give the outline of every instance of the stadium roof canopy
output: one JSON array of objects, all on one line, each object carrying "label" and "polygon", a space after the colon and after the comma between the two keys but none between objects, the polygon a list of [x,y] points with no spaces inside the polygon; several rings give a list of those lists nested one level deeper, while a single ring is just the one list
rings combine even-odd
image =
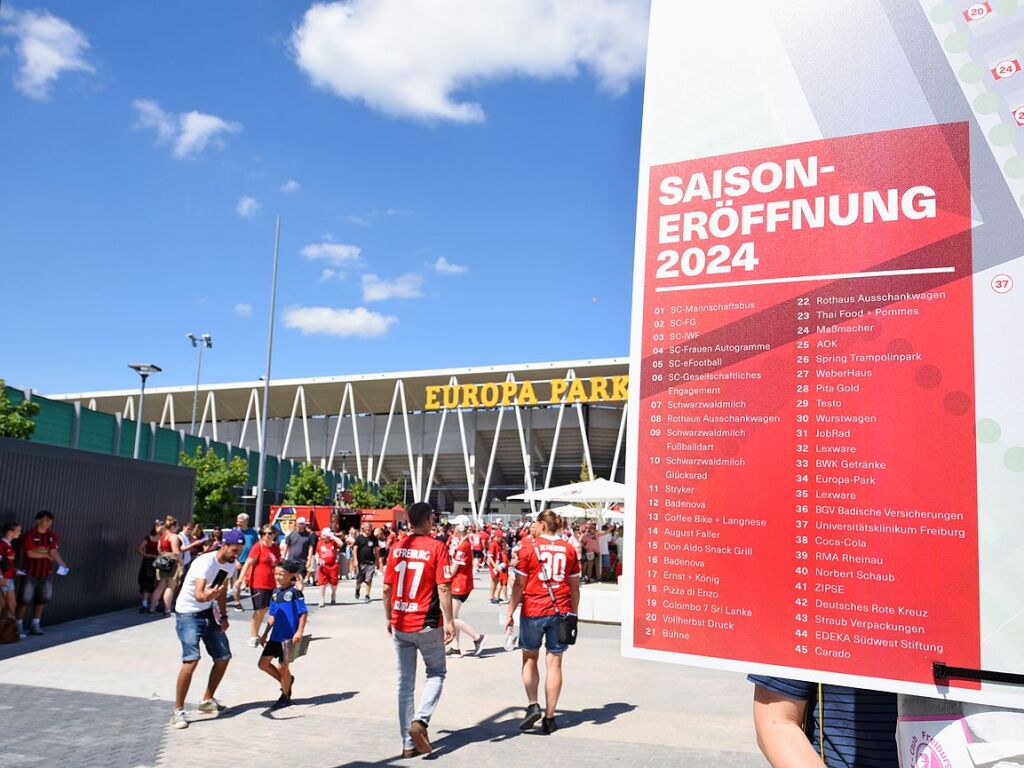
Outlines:
[{"label": "stadium roof canopy", "polygon": [[[541,382],[565,377],[570,370],[579,378],[619,375],[627,372],[628,357],[503,365],[272,380],[270,388],[268,418],[290,418],[298,389],[303,388],[309,416],[337,415],[346,385],[352,384],[357,412],[383,414],[389,413],[397,380],[404,382],[408,411],[416,411],[424,409],[426,386],[449,384],[454,376],[460,384],[480,384],[503,381],[511,373],[517,381]],[[253,388],[262,391],[262,382],[257,380],[222,384],[200,384],[200,407],[209,392],[215,393],[218,419],[222,421],[244,420]],[[146,388],[144,421],[160,421],[168,395],[173,399],[175,414],[190,414],[195,389],[194,385]],[[121,413],[127,401],[137,399],[138,388],[118,390],[54,394],[46,396],[54,400],[80,401],[83,407],[92,407],[101,412]]]}]

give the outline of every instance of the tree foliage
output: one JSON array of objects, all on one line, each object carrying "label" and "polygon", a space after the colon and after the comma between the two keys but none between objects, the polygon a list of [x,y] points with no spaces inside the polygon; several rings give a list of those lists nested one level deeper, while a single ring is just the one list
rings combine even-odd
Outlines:
[{"label": "tree foliage", "polygon": [[7,437],[19,439],[29,439],[35,428],[34,418],[39,412],[39,404],[26,400],[17,405],[13,404],[7,394],[5,381],[0,378],[0,437]]},{"label": "tree foliage", "polygon": [[302,464],[297,473],[292,475],[285,490],[285,504],[294,505],[319,505],[327,503],[330,494],[330,490],[323,474],[319,469],[309,464]]},{"label": "tree foliage", "polygon": [[234,501],[230,493],[231,488],[245,485],[248,479],[247,461],[237,456],[227,463],[211,449],[204,452],[199,446],[192,457],[182,452],[181,463],[196,470],[196,482],[193,518],[204,525],[225,525],[230,523],[234,515]]},{"label": "tree foliage", "polygon": [[370,486],[363,481],[356,481],[347,489],[352,496],[351,507],[359,509],[372,509],[389,508],[403,503],[403,483],[401,479],[396,479],[380,487],[379,493],[374,493]]},{"label": "tree foliage", "polygon": [[381,508],[390,508],[400,504],[404,506],[404,493],[405,489],[402,479],[396,479],[381,486],[379,497]]}]

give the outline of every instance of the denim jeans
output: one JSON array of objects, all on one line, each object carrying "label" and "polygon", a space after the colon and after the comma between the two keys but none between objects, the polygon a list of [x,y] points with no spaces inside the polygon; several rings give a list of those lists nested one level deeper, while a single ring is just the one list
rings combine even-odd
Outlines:
[{"label": "denim jeans", "polygon": [[[428,723],[437,706],[441,695],[446,674],[446,660],[444,646],[444,630],[440,627],[413,633],[393,631],[393,640],[397,656],[399,725],[404,747],[410,750],[414,745],[409,735],[409,729],[414,719]],[[426,680],[418,710],[415,705],[415,693],[417,654],[422,654],[426,672]]]}]

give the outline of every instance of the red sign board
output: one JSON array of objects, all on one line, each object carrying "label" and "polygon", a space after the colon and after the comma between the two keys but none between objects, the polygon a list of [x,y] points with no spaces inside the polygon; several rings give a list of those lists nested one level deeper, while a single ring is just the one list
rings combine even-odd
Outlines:
[{"label": "red sign board", "polygon": [[633,647],[639,649],[921,683],[931,683],[933,660],[976,667],[980,664],[977,503],[968,125],[956,123],[829,139],[654,166],[649,179],[639,385]]}]

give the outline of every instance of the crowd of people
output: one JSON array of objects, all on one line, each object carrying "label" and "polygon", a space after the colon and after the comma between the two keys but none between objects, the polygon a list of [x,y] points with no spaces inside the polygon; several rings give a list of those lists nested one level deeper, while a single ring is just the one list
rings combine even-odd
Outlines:
[{"label": "crowd of people", "polygon": [[[289,666],[307,630],[306,590],[312,587],[320,606],[336,603],[339,581],[351,580],[356,600],[369,601],[374,578],[381,577],[386,624],[398,660],[399,724],[405,757],[430,753],[429,722],[441,696],[449,656],[479,655],[487,638],[459,616],[461,609],[472,596],[477,574],[489,576],[488,602],[507,605],[505,648],[521,650],[526,709],[519,727],[527,731],[539,724],[546,735],[558,729],[555,713],[561,689],[561,659],[574,637],[587,539],[605,536],[611,557],[591,578],[614,573],[614,555],[622,551],[611,527],[600,532],[588,523],[571,526],[547,510],[534,521],[469,526],[440,524],[430,506],[419,502],[408,509],[409,524],[342,530],[336,521],[314,533],[305,517],[297,517],[288,533],[272,522],[253,529],[246,515],[238,515],[234,529],[210,531],[169,518],[157,522],[138,546],[140,611],[158,614],[173,612],[182,654],[171,726],[180,730],[190,725],[184,705],[203,646],[213,662],[197,711],[212,714],[225,709],[215,696],[232,656],[227,634],[230,607],[244,611],[243,597],[251,604],[249,646],[263,648],[257,667],[276,681],[281,693],[272,708],[279,709],[292,703],[294,677]],[[418,656],[426,666],[426,683],[417,707],[415,700],[415,670]],[[540,697],[540,647],[547,648],[543,706]],[[571,622],[571,639],[564,629]],[[518,614],[519,633],[513,632]]]},{"label": "crowd of people", "polygon": [[[156,521],[138,545],[140,613],[163,615],[173,613],[182,653],[171,725],[179,730],[190,725],[184,704],[204,646],[213,664],[197,711],[212,714],[226,709],[215,694],[232,658],[227,634],[229,605],[242,612],[244,596],[252,604],[249,645],[262,648],[257,666],[280,687],[274,709],[290,706],[295,685],[290,663],[300,654],[309,621],[304,589],[317,586],[319,606],[336,602],[339,581],[351,580],[357,600],[369,601],[373,580],[382,575],[383,607],[398,666],[399,729],[405,758],[432,752],[429,724],[441,698],[449,657],[479,654],[487,638],[459,616],[474,590],[476,573],[488,573],[488,603],[505,605],[505,649],[520,648],[526,705],[519,729],[555,733],[564,655],[575,641],[581,582],[617,579],[624,553],[621,528],[587,521],[570,524],[548,509],[532,520],[471,526],[440,524],[429,504],[415,503],[408,511],[409,525],[341,529],[336,518],[316,533],[301,516],[287,533],[269,522],[254,530],[245,514],[237,516],[235,528],[210,530],[169,517]],[[773,766],[867,765],[888,768],[897,766],[893,731],[897,711],[895,694],[765,676],[749,677],[754,686],[754,723],[759,745]],[[42,634],[41,617],[53,595],[54,577],[67,574],[51,512],[41,510],[27,533],[15,522],[4,523],[0,543],[0,621],[15,622],[20,639]],[[415,669],[420,656],[426,669],[425,683],[417,704]],[[833,723],[827,739],[821,728],[825,711]],[[542,704],[540,649],[546,648]]]}]

